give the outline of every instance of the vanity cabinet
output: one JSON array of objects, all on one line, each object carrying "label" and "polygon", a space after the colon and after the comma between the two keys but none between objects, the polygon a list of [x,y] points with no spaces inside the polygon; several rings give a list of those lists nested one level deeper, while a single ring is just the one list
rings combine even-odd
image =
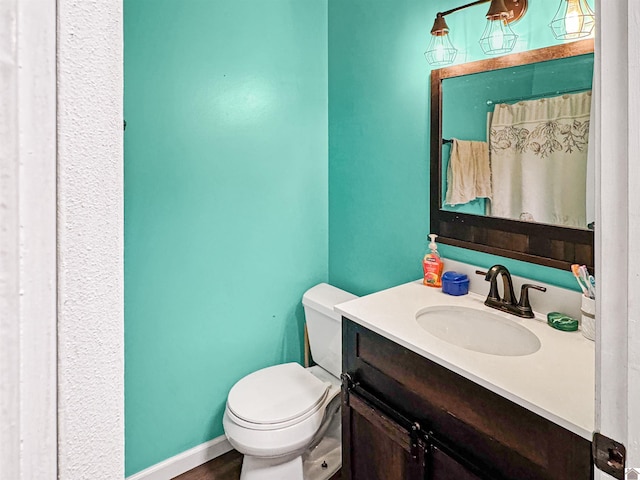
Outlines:
[{"label": "vanity cabinet", "polygon": [[352,480],[410,480],[414,479],[447,480],[588,480],[593,478],[591,442],[479,385],[345,318],[343,322],[343,457],[342,478]]},{"label": "vanity cabinet", "polygon": [[355,387],[350,389],[343,405],[343,421],[348,427],[351,441],[348,453],[349,457],[349,466],[343,465],[343,478],[362,480],[423,480],[427,478],[434,480],[482,480],[467,467],[447,453],[435,441],[432,436],[421,430],[418,423],[407,425],[402,419],[402,415],[397,412],[391,412],[387,406],[375,406],[364,399]]},{"label": "vanity cabinet", "polygon": [[[412,438],[411,430],[399,424],[379,408],[373,406],[356,393],[351,390],[346,401],[346,408],[342,410],[343,418],[349,426],[350,437],[353,441],[349,445],[349,452],[350,468],[346,478],[356,480],[416,480],[424,478],[424,443],[417,438]],[[341,474],[345,476],[344,467]]]}]

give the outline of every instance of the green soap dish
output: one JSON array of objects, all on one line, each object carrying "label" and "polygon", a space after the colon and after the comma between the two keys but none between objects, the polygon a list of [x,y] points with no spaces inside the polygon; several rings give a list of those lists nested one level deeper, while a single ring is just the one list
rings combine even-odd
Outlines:
[{"label": "green soap dish", "polygon": [[569,332],[578,330],[578,320],[575,319],[565,314],[558,312],[551,312],[547,314],[548,324],[552,327],[559,330]]}]

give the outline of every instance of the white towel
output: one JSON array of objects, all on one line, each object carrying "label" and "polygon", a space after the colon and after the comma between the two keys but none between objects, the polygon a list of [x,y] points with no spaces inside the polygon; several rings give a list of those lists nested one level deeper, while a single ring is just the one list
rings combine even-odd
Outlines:
[{"label": "white towel", "polygon": [[487,142],[471,141],[464,141],[453,139],[447,173],[447,190],[445,198],[445,204],[454,205],[467,203],[477,198],[482,197],[491,199],[492,195],[491,184],[491,176],[488,146]]}]

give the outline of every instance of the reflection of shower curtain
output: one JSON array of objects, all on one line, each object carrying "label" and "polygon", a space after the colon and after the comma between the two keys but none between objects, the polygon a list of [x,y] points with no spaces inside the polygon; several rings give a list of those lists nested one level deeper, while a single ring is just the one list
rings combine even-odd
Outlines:
[{"label": "reflection of shower curtain", "polygon": [[586,210],[585,206],[586,188],[587,154],[591,92],[521,102],[515,105],[499,104],[495,108],[490,129],[490,144],[493,198],[491,204],[491,215],[493,216],[560,225],[586,228]]}]

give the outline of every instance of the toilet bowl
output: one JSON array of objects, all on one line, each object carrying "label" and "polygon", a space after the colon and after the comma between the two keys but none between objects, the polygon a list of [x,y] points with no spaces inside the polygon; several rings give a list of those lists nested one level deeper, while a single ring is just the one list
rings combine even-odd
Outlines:
[{"label": "toilet bowl", "polygon": [[312,356],[320,364],[306,369],[296,363],[287,363],[264,368],[248,375],[237,382],[229,392],[223,420],[224,432],[232,446],[244,455],[240,480],[327,480],[340,468],[340,382],[339,377],[341,366],[341,317],[332,310],[334,305],[356,297],[327,284],[320,284],[307,291],[303,297]]},{"label": "toilet bowl", "polygon": [[259,370],[244,378],[233,387],[229,395],[223,419],[224,428],[232,446],[246,455],[265,457],[280,457],[290,455],[301,455],[322,425],[327,405],[340,393],[340,386],[338,382],[332,385],[317,378],[309,369],[305,369],[296,363],[288,363]]}]

